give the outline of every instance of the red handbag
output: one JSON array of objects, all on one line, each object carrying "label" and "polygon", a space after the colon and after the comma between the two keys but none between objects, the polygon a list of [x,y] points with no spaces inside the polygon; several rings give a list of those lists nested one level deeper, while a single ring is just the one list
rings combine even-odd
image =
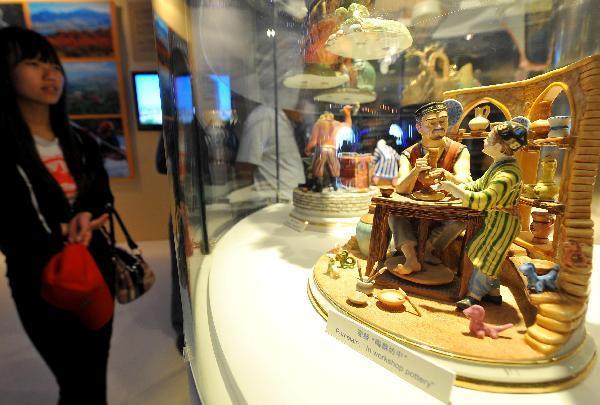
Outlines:
[{"label": "red handbag", "polygon": [[53,256],[44,268],[42,274],[42,281],[41,296],[50,304],[58,308],[73,312],[89,330],[96,330],[108,323],[113,316],[114,310],[114,300],[104,279],[95,261],[85,246],[81,244],[66,244],[62,251]]}]

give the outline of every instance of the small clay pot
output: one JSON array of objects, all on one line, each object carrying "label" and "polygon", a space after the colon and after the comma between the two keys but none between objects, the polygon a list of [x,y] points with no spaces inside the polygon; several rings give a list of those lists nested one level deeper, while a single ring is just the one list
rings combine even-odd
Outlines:
[{"label": "small clay pot", "polygon": [[383,197],[386,198],[390,198],[394,192],[395,191],[393,187],[380,187],[380,191]]},{"label": "small clay pot", "polygon": [[535,136],[533,137],[536,139],[546,138],[547,137],[549,132],[550,132],[550,124],[548,120],[546,119],[540,119],[531,123],[529,127],[529,130],[533,132]]},{"label": "small clay pot", "polygon": [[548,236],[552,233],[553,225],[555,221],[555,215],[548,212],[539,211],[535,211],[531,213],[531,215],[533,220],[530,225],[530,230],[534,236],[533,241],[534,244],[544,244],[549,242]]},{"label": "small clay pot", "polygon": [[373,281],[368,282],[368,277],[364,276],[363,275],[362,280],[357,278],[356,289],[356,290],[365,294],[368,296],[372,295],[374,290],[374,286],[375,282]]}]

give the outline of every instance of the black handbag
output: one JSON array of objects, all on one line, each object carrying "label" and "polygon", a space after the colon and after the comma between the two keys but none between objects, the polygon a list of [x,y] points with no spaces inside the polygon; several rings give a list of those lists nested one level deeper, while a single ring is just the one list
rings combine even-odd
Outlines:
[{"label": "black handbag", "polygon": [[[107,233],[112,252],[112,259],[115,266],[116,273],[115,282],[115,293],[117,301],[122,304],[128,303],[138,298],[151,288],[155,281],[155,275],[153,271],[143,258],[140,250],[137,244],[133,241],[120,216],[112,205],[108,203],[107,208],[109,215],[109,229]],[[124,249],[116,245],[115,238],[115,218],[125,236],[129,250]]]}]

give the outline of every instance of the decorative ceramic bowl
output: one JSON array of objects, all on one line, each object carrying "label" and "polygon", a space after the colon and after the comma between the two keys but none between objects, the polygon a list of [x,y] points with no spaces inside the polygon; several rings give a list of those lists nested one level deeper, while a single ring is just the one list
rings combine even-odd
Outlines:
[{"label": "decorative ceramic bowl", "polygon": [[348,295],[347,299],[352,303],[358,305],[364,305],[367,303],[367,299],[368,299],[367,295],[359,291],[353,291]]},{"label": "decorative ceramic bowl", "polygon": [[392,197],[391,196],[394,192],[395,191],[393,187],[380,187],[380,191],[383,197],[388,198]]},{"label": "decorative ceramic bowl", "polygon": [[381,303],[387,307],[397,309],[403,306],[406,299],[406,295],[403,291],[391,289],[384,289],[377,294],[377,298]]}]

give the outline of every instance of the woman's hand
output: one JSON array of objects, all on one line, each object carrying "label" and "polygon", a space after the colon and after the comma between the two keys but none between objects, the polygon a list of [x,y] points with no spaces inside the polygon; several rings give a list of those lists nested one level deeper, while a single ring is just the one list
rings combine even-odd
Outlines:
[{"label": "woman's hand", "polygon": [[106,213],[95,219],[92,219],[92,214],[89,212],[80,212],[73,217],[69,223],[68,228],[68,241],[71,243],[81,243],[86,246],[88,246],[91,240],[93,231],[100,228],[109,219],[109,215]]},{"label": "woman's hand", "polygon": [[438,188],[441,190],[446,191],[450,193],[456,197],[462,199],[466,196],[466,193],[464,189],[457,185],[451,182],[446,180],[447,181],[443,181],[439,182],[439,184]]}]

